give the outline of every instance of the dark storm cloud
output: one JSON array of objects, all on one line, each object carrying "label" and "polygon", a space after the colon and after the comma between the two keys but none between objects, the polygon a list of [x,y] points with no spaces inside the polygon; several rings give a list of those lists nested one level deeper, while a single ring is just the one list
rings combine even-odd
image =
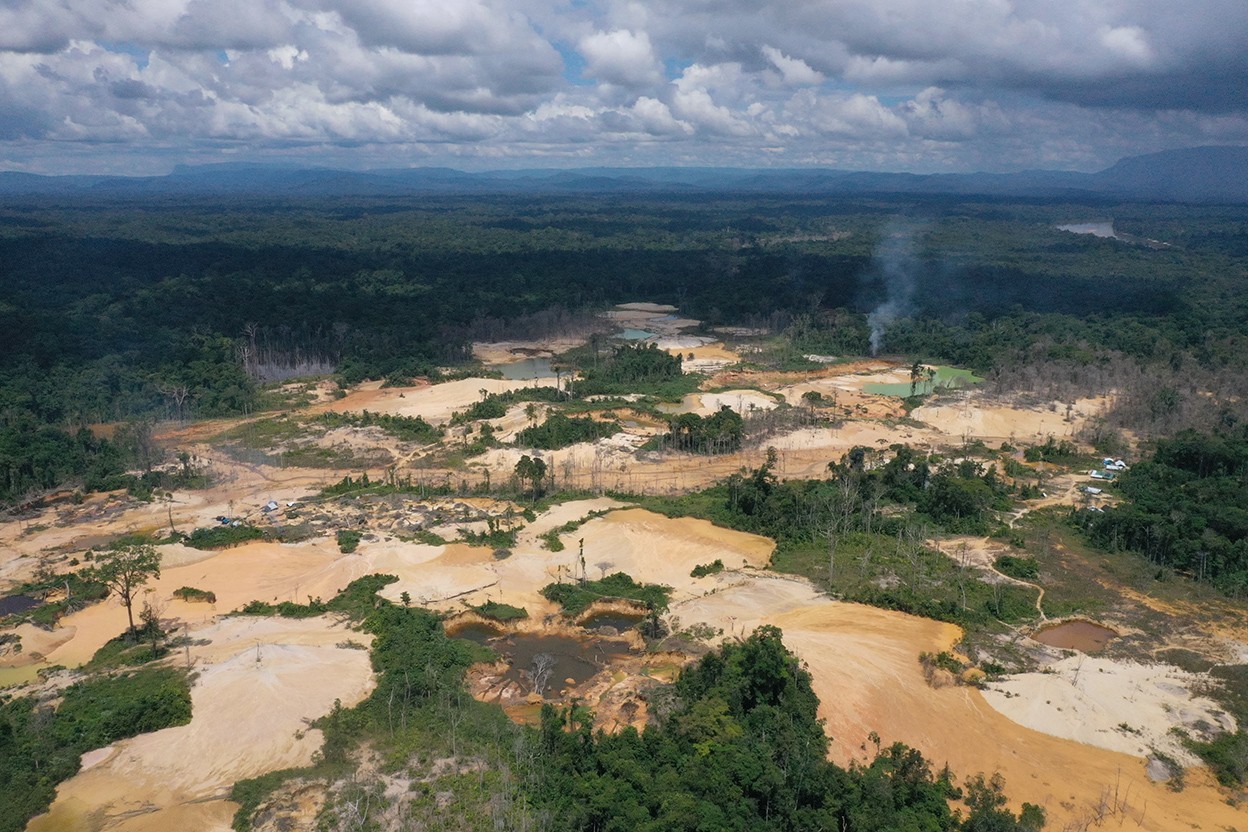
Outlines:
[{"label": "dark storm cloud", "polygon": [[137,159],[149,145],[154,158],[195,157],[225,142],[267,148],[352,148],[353,158],[386,162],[388,151],[403,157],[592,163],[598,153],[633,163],[810,164],[919,170],[1036,167],[1096,168],[1126,154],[1192,144],[1248,142],[1248,3],[1243,0],[1065,0],[785,0],[600,0],[570,5],[552,0],[9,0],[0,7],[0,113],[11,114],[2,129],[0,157],[52,168],[59,153],[80,165],[91,157],[65,150],[72,142],[125,142]]}]

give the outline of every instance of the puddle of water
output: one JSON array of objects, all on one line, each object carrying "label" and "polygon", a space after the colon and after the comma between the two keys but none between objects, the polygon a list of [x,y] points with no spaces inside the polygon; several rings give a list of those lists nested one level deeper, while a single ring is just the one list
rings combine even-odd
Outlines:
[{"label": "puddle of water", "polygon": [[38,679],[38,671],[45,665],[37,664],[30,664],[25,666],[0,668],[0,689],[35,681]]},{"label": "puddle of water", "polygon": [[[933,382],[919,382],[914,389],[916,394],[921,395],[930,393],[934,387],[947,387],[951,388],[966,387],[984,380],[974,375],[971,371],[952,367],[941,366],[936,368],[936,375]],[[911,386],[908,381],[896,383],[870,383],[863,385],[864,392],[880,395],[907,397],[911,395]]]},{"label": "puddle of water", "polygon": [[502,636],[502,630],[487,624],[473,622],[453,629],[448,635],[453,638],[465,639],[480,644],[486,644],[489,640]]},{"label": "puddle of water", "polygon": [[1103,238],[1117,238],[1112,220],[1107,222],[1090,222],[1065,224],[1056,226],[1057,230],[1065,231],[1078,234],[1088,234]]},{"label": "puddle of water", "polygon": [[39,605],[41,601],[25,595],[13,595],[0,598],[0,617],[24,612]]},{"label": "puddle of water", "polygon": [[595,675],[613,658],[632,652],[627,643],[607,640],[585,641],[567,636],[549,636],[520,634],[490,645],[506,657],[510,666],[504,675],[505,679],[516,682],[527,692],[536,692],[545,697],[568,686],[567,679],[573,679],[572,685],[580,685]]},{"label": "puddle of water", "polygon": [[626,328],[616,335],[617,338],[628,340],[643,340],[655,337],[655,333],[643,330],[632,328]]},{"label": "puddle of water", "polygon": [[642,620],[643,616],[617,612],[605,612],[595,614],[582,621],[580,626],[587,630],[594,630],[601,627],[611,627],[620,632],[633,628]]},{"label": "puddle of water", "polygon": [[1094,653],[1103,650],[1109,642],[1118,636],[1117,632],[1107,627],[1085,621],[1070,621],[1044,628],[1032,634],[1030,638],[1041,643],[1062,649],[1069,649],[1087,653]]},{"label": "puddle of water", "polygon": [[662,402],[655,405],[655,409],[662,413],[670,415],[677,415],[692,412],[698,409],[701,405],[701,394],[693,393],[684,396],[681,401],[676,403],[670,402]]},{"label": "puddle of water", "polygon": [[496,366],[506,380],[528,380],[548,378],[555,378],[556,375],[552,368],[551,359],[543,357],[532,357],[508,364]]}]

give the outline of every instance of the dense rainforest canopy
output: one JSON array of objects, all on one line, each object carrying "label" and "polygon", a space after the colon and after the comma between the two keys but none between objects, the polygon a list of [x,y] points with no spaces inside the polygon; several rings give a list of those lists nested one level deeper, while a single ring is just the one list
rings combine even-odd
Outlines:
[{"label": "dense rainforest canopy", "polygon": [[[0,444],[8,499],[70,475],[86,477],[95,461],[69,459],[77,453],[64,438],[40,438],[41,425],[75,432],[81,425],[141,418],[235,415],[265,406],[264,382],[294,375],[335,372],[347,383],[368,377],[400,380],[466,359],[473,338],[526,337],[564,328],[579,311],[637,299],[676,304],[682,312],[714,324],[759,322],[786,334],[796,352],[864,354],[871,347],[868,313],[887,305],[877,322],[887,352],[951,361],[994,375],[995,384],[1035,380],[1019,370],[1045,363],[1063,368],[1067,377],[1103,379],[1124,357],[1158,366],[1178,379],[1161,381],[1137,407],[1157,421],[1182,411],[1184,379],[1243,369],[1247,294],[1243,292],[1248,229],[1233,209],[1176,205],[1007,203],[949,197],[855,197],[846,199],[730,196],[401,197],[305,201],[192,199],[58,203],[55,196],[0,207]],[[1111,215],[1133,243],[1056,231],[1055,222]],[[603,368],[586,382],[605,390],[637,370],[663,374],[668,366]],[[55,464],[15,448],[68,444]]]}]

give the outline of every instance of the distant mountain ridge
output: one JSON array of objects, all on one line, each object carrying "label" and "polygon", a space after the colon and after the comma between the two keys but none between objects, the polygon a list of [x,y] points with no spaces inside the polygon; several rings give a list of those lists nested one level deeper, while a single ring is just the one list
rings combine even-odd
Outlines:
[{"label": "distant mountain ridge", "polygon": [[854,171],[822,168],[770,169],[687,167],[498,170],[474,173],[439,167],[349,171],[323,167],[256,163],[178,165],[169,175],[144,177],[88,175],[46,176],[14,171],[0,172],[0,197],[24,195],[86,195],[103,197],[200,195],[297,197],[304,196],[381,196],[425,193],[434,194],[717,193],[840,195],[863,194],[962,195],[1050,198],[1110,198],[1248,204],[1248,146],[1205,146],[1128,157],[1097,173],[1040,170],[1013,173],[925,174]]}]

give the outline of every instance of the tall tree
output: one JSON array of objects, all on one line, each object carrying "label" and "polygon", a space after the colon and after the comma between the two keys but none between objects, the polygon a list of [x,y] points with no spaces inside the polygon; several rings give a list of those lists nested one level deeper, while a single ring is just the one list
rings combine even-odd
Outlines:
[{"label": "tall tree", "polygon": [[98,556],[96,565],[91,572],[92,579],[108,587],[111,593],[120,598],[127,611],[129,626],[129,633],[132,637],[136,633],[132,609],[135,596],[139,589],[151,579],[160,577],[160,555],[150,544],[131,544]]},{"label": "tall tree", "polygon": [[523,455],[515,467],[515,475],[522,485],[525,481],[530,482],[534,501],[539,495],[541,484],[547,474],[547,467],[545,461],[541,459]]}]

